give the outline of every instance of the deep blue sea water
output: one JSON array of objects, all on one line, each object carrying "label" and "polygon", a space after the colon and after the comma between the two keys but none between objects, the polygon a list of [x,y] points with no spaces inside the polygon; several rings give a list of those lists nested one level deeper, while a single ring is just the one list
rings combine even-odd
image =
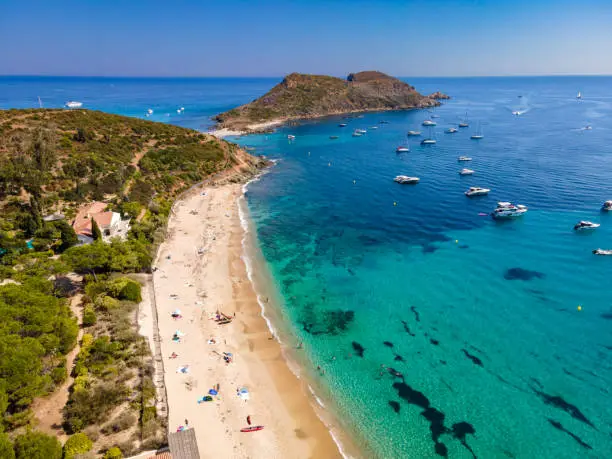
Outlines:
[{"label": "deep blue sea water", "polygon": [[[454,97],[435,111],[437,145],[424,147],[404,135],[433,113],[421,111],[376,113],[346,120],[336,117],[279,129],[275,134],[244,137],[236,140],[279,162],[247,191],[248,203],[260,245],[281,297],[280,311],[294,343],[303,342],[301,358],[314,379],[317,392],[338,415],[344,428],[354,433],[366,457],[537,458],[605,458],[612,454],[612,290],[612,257],[596,257],[590,252],[597,247],[612,249],[612,216],[599,212],[602,202],[612,197],[612,78],[604,77],[409,79],[424,94],[440,89]],[[142,117],[149,106],[156,110],[153,119],[199,128],[209,126],[208,116],[263,94],[274,80],[16,80],[8,84],[0,77],[0,107],[35,105],[39,94],[45,104],[58,106],[69,99],[82,100],[87,107]],[[500,199],[529,205],[529,212],[518,221],[496,222],[486,215]],[[576,234],[571,227],[582,218],[602,223],[592,234]],[[484,186],[493,190],[488,197],[469,199],[462,193],[470,186]],[[467,111],[472,126],[453,135],[443,130],[459,121]],[[399,174],[420,176],[417,186],[400,186],[391,179]],[[468,139],[480,121],[485,138],[481,142]],[[458,170],[466,166],[476,170],[473,176],[459,177]],[[412,152],[397,155],[395,147],[408,143]],[[456,162],[459,154],[474,157],[469,165]],[[364,137],[351,137],[354,128],[369,129]],[[178,106],[185,106],[185,115],[175,115]],[[585,97],[580,102],[574,97],[579,89]],[[517,118],[511,114],[514,109],[526,112]]]}]

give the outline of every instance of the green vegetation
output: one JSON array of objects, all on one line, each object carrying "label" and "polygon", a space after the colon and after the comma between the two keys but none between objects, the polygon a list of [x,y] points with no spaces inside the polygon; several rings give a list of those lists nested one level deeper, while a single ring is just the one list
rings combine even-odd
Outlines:
[{"label": "green vegetation", "polygon": [[[84,110],[0,110],[0,283],[0,433],[0,457],[60,459],[62,446],[53,438],[31,430],[36,423],[31,404],[35,398],[48,395],[72,375],[69,400],[63,411],[65,430],[72,434],[64,450],[65,458],[80,454],[85,447],[117,444],[118,448],[108,450],[111,458],[164,444],[166,431],[156,414],[150,350],[145,340],[136,332],[135,309],[141,298],[140,282],[124,274],[149,272],[155,248],[163,238],[172,203],[181,192],[210,175],[230,168],[248,177],[261,164],[231,144],[197,132],[178,127]],[[98,225],[93,222],[94,244],[80,245],[70,222],[80,206],[93,200],[105,201],[110,209],[133,221],[127,238],[103,243]],[[75,346],[78,334],[77,320],[71,311],[71,304],[82,309],[83,336],[74,369],[68,369],[66,356]],[[76,293],[83,293],[80,304],[73,300]],[[112,436],[121,431],[121,443]]]},{"label": "green vegetation", "polygon": [[105,459],[122,459],[123,455],[120,449],[116,447],[112,447],[105,453],[104,458]]},{"label": "green vegetation", "polygon": [[83,433],[78,433],[73,435],[68,439],[64,445],[63,452],[63,459],[74,459],[77,454],[85,453],[91,450],[93,446],[93,442]]},{"label": "green vegetation", "polygon": [[62,459],[62,444],[54,437],[39,432],[29,431],[24,434],[17,436],[14,443],[14,450],[16,459]]},{"label": "green vegetation", "polygon": [[335,114],[363,111],[394,110],[420,108],[440,105],[432,98],[421,95],[410,85],[380,72],[367,71],[349,75],[345,80],[329,76],[300,74],[294,73],[289,75],[280,83],[263,96],[254,101],[218,115],[216,119],[222,127],[232,129],[248,129],[248,125],[275,120],[287,120],[318,117]]}]

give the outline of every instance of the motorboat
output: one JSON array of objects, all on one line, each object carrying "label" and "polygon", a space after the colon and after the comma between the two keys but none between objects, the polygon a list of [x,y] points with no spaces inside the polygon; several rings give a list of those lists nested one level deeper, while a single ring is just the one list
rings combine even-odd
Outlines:
[{"label": "motorboat", "polygon": [[372,126],[368,129],[375,130],[379,129],[378,128],[378,126]]},{"label": "motorboat", "polygon": [[352,135],[354,137],[361,137],[363,134],[357,130],[355,130]]},{"label": "motorboat", "polygon": [[81,108],[83,105],[83,103],[78,101],[69,101],[65,103],[65,107],[73,109],[74,108]]},{"label": "motorboat", "polygon": [[592,126],[588,125],[587,125],[582,129],[585,130],[592,130]]},{"label": "motorboat", "polygon": [[472,158],[467,156],[459,156],[458,159],[459,163],[460,162],[472,161]]},{"label": "motorboat", "polygon": [[473,175],[475,171],[470,169],[464,168],[459,171],[459,175]]},{"label": "motorboat", "polygon": [[516,110],[518,111],[512,111],[512,115],[519,116],[523,114],[523,112]]},{"label": "motorboat", "polygon": [[394,181],[401,184],[416,184],[421,180],[417,177],[412,177],[404,175],[399,175],[394,178]]},{"label": "motorboat", "polygon": [[334,140],[339,138],[339,136],[331,136],[328,138]]},{"label": "motorboat", "polygon": [[357,129],[354,131],[362,134],[366,134],[367,132],[367,130],[363,129]]},{"label": "motorboat", "polygon": [[340,127],[346,127],[347,125],[347,123],[341,123],[337,125]]},{"label": "motorboat", "polygon": [[438,124],[430,119],[427,120],[424,120],[422,123],[423,126],[435,126]]},{"label": "motorboat", "polygon": [[464,194],[468,197],[483,196],[488,194],[491,190],[489,189],[477,187],[470,187]]},{"label": "motorboat", "polygon": [[612,211],[612,200],[608,200],[603,203],[601,210],[604,211]]},{"label": "motorboat", "polygon": [[419,136],[421,135],[421,131],[410,130],[407,132],[407,136],[411,137],[412,136]]},{"label": "motorboat", "polygon": [[399,146],[396,148],[396,152],[398,153],[409,152],[410,150],[410,148],[406,146]]},{"label": "motorboat", "polygon": [[154,113],[153,109],[150,109],[150,107],[147,111],[148,114],[150,115]]},{"label": "motorboat", "polygon": [[527,207],[519,204],[515,205],[510,202],[498,202],[497,208],[492,212],[492,217],[495,219],[506,219],[519,217],[528,211]]},{"label": "motorboat", "polygon": [[289,134],[288,136],[287,134],[287,139],[290,140],[295,140],[296,136],[295,138],[295,135],[293,135]]},{"label": "motorboat", "polygon": [[598,228],[601,225],[599,224],[588,221],[581,221],[574,225],[574,230],[579,231],[586,230],[590,230]]},{"label": "motorboat", "polygon": [[448,129],[444,132],[449,133],[457,133],[459,129],[452,127]]},{"label": "motorboat", "polygon": [[421,141],[421,145],[432,145],[437,143],[437,141],[436,140],[431,138],[426,138],[428,139],[424,139]]},{"label": "motorboat", "polygon": [[612,250],[599,249],[595,249],[592,253],[596,255],[603,255],[612,256]]}]

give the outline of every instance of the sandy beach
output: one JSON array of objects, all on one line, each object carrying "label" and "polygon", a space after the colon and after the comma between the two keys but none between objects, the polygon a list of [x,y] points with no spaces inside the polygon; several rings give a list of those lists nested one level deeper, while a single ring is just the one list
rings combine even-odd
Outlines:
[{"label": "sandy beach", "polygon": [[[160,248],[153,275],[169,410],[169,431],[175,431],[180,425],[195,429],[201,458],[335,458],[341,456],[327,428],[314,411],[305,384],[290,371],[282,355],[280,345],[272,336],[264,320],[253,288],[247,276],[242,247],[243,231],[239,219],[238,199],[242,194],[242,184],[224,184],[195,190],[176,205],[168,227],[168,237]],[[241,434],[240,429],[247,426],[248,415],[252,424],[265,426],[262,431]],[[217,310],[234,319],[229,324],[221,325],[214,320]],[[210,401],[197,402],[218,385],[220,392]],[[248,396],[239,397],[237,389],[246,389]],[[176,331],[180,336],[180,343],[172,340]],[[231,363],[224,361],[225,353],[231,354]],[[172,318],[172,312],[180,312],[180,318]]]},{"label": "sandy beach", "polygon": [[213,130],[208,133],[218,138],[223,138],[229,136],[238,136],[261,131],[283,124],[286,120],[282,119],[266,122],[248,125],[245,130],[235,130],[224,128]]}]

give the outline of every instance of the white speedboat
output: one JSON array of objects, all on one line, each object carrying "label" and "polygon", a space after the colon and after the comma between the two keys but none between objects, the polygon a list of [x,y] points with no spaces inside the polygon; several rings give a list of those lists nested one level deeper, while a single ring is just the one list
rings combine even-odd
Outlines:
[{"label": "white speedboat", "polygon": [[81,108],[83,105],[83,103],[78,101],[69,101],[65,103],[65,106],[68,108]]},{"label": "white speedboat", "polygon": [[424,126],[436,126],[437,124],[437,123],[429,119],[422,122],[423,127]]},{"label": "white speedboat", "polygon": [[421,135],[421,131],[411,130],[410,129],[407,133],[407,136],[419,136]]},{"label": "white speedboat", "polygon": [[588,221],[581,221],[574,225],[574,230],[579,231],[586,230],[590,230],[598,228],[601,225],[599,224]]},{"label": "white speedboat", "polygon": [[361,137],[363,135],[359,130],[355,130],[352,134],[353,137]]},{"label": "white speedboat", "polygon": [[417,177],[412,177],[404,175],[399,175],[394,178],[394,181],[401,184],[416,184],[421,180]]},{"label": "white speedboat", "polygon": [[612,250],[599,249],[595,249],[594,251],[593,249],[593,254],[598,255],[603,255],[612,256]]},{"label": "white speedboat", "polygon": [[147,111],[148,114],[150,115],[154,113],[153,109],[150,109],[150,107]]},{"label": "white speedboat", "polygon": [[464,194],[468,197],[483,196],[488,194],[491,190],[489,189],[477,187],[470,187]]},{"label": "white speedboat", "polygon": [[368,129],[375,130],[379,129],[378,128],[378,126],[372,126]]},{"label": "white speedboat", "polygon": [[612,213],[612,200],[608,200],[603,203],[601,210],[604,211],[611,211]]},{"label": "white speedboat", "polygon": [[515,205],[509,202],[498,202],[498,206],[492,213],[492,217],[496,219],[507,219],[519,217],[528,211],[527,207],[523,205]]},{"label": "white speedboat", "polygon": [[437,141],[435,139],[431,138],[426,138],[428,139],[424,139],[421,141],[421,145],[432,145],[437,143]]},{"label": "white speedboat", "polygon": [[512,115],[519,116],[523,114],[523,112],[516,110],[518,111],[514,111],[513,110]]},{"label": "white speedboat", "polygon": [[587,125],[582,129],[585,130],[592,130],[592,126],[588,125]]},{"label": "white speedboat", "polygon": [[458,159],[459,163],[460,162],[472,161],[472,158],[467,156],[459,156]]},{"label": "white speedboat", "polygon": [[449,133],[457,133],[459,129],[452,127],[448,129],[444,132]]},{"label": "white speedboat", "polygon": [[410,150],[410,148],[406,146],[399,146],[396,148],[396,152],[398,153],[409,152]]},{"label": "white speedboat", "polygon": [[289,134],[288,136],[287,134],[287,139],[290,140],[295,140],[296,136],[295,138],[295,135],[293,135]]},{"label": "white speedboat", "polygon": [[464,168],[459,171],[459,175],[473,175],[475,171],[470,169]]},{"label": "white speedboat", "polygon": [[338,127],[346,127],[347,125],[347,123],[342,123],[338,124]]}]

